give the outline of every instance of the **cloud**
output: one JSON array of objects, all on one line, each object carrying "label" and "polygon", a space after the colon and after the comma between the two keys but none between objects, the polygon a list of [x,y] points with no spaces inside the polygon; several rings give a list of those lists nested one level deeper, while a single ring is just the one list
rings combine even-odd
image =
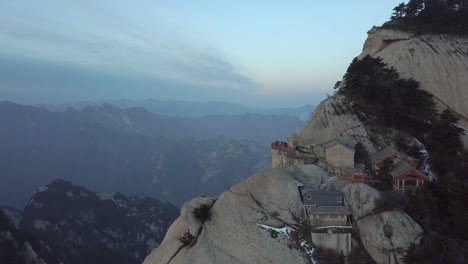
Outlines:
[{"label": "cloud", "polygon": [[97,73],[84,68],[71,65],[55,64],[55,63],[16,57],[0,56],[0,98],[25,103],[58,103],[70,101],[112,99],[137,99],[152,98],[164,100],[171,99],[198,101],[220,100],[227,101],[231,98],[239,97],[241,93],[236,90],[218,86],[209,87],[202,85],[171,80],[138,76],[122,75],[118,73]]},{"label": "cloud", "polygon": [[175,95],[183,91],[187,93],[189,89],[199,89],[188,94],[204,92],[209,93],[231,90],[244,93],[248,93],[258,85],[220,52],[213,48],[195,44],[184,36],[182,32],[174,32],[156,20],[150,29],[135,22],[110,9],[105,12],[98,8],[88,8],[93,3],[80,4],[75,1],[47,1],[54,4],[50,10],[41,2],[19,1],[11,4],[6,3],[0,4],[0,39],[0,66],[3,71],[0,82],[24,91],[24,97],[43,96],[45,91],[51,95],[57,94],[90,97],[112,93],[124,96],[139,94],[149,97]]}]

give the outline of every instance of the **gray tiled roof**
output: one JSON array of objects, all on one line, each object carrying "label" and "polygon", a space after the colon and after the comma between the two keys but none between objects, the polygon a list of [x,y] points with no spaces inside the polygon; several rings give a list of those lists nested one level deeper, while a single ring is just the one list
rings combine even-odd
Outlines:
[{"label": "gray tiled roof", "polygon": [[405,161],[401,160],[399,160],[394,166],[390,173],[390,174],[392,177],[396,177],[412,169],[413,169],[418,173],[425,176],[424,174],[419,171],[415,168]]},{"label": "gray tiled roof", "polygon": [[333,139],[326,141],[318,145],[321,145],[325,147],[327,149],[332,147],[338,144],[343,146],[345,148],[351,151],[353,151],[355,150],[351,148],[340,142],[340,141],[336,139]]},{"label": "gray tiled roof", "polygon": [[413,167],[405,161],[399,160],[394,166],[390,172],[391,176],[395,177],[400,175],[412,169]]},{"label": "gray tiled roof", "polygon": [[394,148],[390,146],[388,146],[383,150],[371,156],[371,160],[372,164],[374,164],[382,161],[396,154],[397,154],[405,159],[407,162],[411,163],[413,163],[409,165],[416,166],[412,158],[411,158],[405,154],[398,151]]},{"label": "gray tiled roof", "polygon": [[384,160],[390,157],[399,151],[390,146],[388,146],[383,150],[379,152],[378,152],[371,156],[371,161],[372,163],[376,163]]}]

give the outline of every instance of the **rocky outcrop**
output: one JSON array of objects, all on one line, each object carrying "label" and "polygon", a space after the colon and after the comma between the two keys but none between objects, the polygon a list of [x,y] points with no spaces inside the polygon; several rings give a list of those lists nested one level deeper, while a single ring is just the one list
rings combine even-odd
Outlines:
[{"label": "rocky outcrop", "polygon": [[60,262],[54,255],[50,248],[45,245],[44,242],[33,237],[29,234],[19,229],[20,212],[11,208],[0,208],[0,257],[1,263],[30,264],[59,264]]},{"label": "rocky outcrop", "polygon": [[379,215],[368,216],[357,222],[357,227],[358,227],[362,243],[371,257],[379,264],[389,264],[404,263],[401,258],[405,255],[405,250],[409,248],[412,243],[419,244],[423,231],[419,225],[410,217],[406,214],[400,211],[391,211],[378,214]]},{"label": "rocky outcrop", "polygon": [[317,190],[326,189],[328,185],[328,182],[332,179],[326,171],[320,167],[316,165],[301,165],[297,166],[288,168],[291,176],[300,183],[308,186],[313,187]]},{"label": "rocky outcrop", "polygon": [[[361,58],[367,55],[381,58],[390,66],[394,67],[400,74],[403,78],[413,78],[421,83],[421,88],[433,94],[436,98],[441,108],[449,107],[461,116],[461,125],[468,129],[468,38],[465,36],[458,36],[438,34],[419,34],[389,29],[384,29],[375,27],[368,32],[368,37],[363,48],[363,52],[358,56]],[[464,139],[468,144],[468,135]]]},{"label": "rocky outcrop", "polygon": [[[292,176],[292,172],[287,169],[277,168],[263,171],[256,174],[222,194],[211,207],[211,219],[203,223],[201,231],[197,227],[202,225],[191,217],[192,205],[207,202],[198,198],[184,206],[179,217],[171,227],[160,247],[154,250],[145,260],[144,264],[168,263],[172,264],[183,263],[282,263],[309,263],[306,254],[301,250],[293,246],[293,242],[287,234],[286,230],[295,223],[295,216],[302,216],[301,200],[297,187],[297,182]],[[179,240],[189,230],[197,241],[192,245],[184,247]],[[194,222],[198,223],[192,228],[186,228]]]},{"label": "rocky outcrop", "polygon": [[340,180],[336,180],[331,182],[329,188],[333,190],[341,191],[345,196],[345,200],[350,210],[353,217],[354,221],[356,221],[370,214],[376,207],[376,202],[381,196],[380,192],[366,184],[362,183],[357,183],[351,184],[345,181]]}]

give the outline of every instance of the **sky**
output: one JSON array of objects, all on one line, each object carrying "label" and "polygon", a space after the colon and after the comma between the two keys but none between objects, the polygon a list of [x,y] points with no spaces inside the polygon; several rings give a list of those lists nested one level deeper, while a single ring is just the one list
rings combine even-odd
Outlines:
[{"label": "sky", "polygon": [[292,107],[308,104],[317,104],[333,91],[333,84],[341,79],[351,60],[361,52],[368,30],[387,21],[393,9],[401,0],[340,0],[330,1],[196,0],[132,0],[43,0],[39,1],[21,0],[0,0],[0,101],[9,100],[21,103],[57,103],[119,99],[145,99],[197,101],[223,101],[257,107]]}]

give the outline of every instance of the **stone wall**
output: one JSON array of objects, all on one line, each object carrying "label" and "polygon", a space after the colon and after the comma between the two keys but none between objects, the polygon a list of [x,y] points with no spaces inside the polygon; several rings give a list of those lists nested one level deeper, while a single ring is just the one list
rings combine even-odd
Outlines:
[{"label": "stone wall", "polygon": [[285,168],[299,165],[312,164],[317,164],[317,159],[314,154],[310,153],[303,153],[296,150],[284,150],[271,148],[272,158],[272,168]]},{"label": "stone wall", "polygon": [[325,249],[329,249],[333,250],[339,254],[346,256],[350,254],[351,250],[351,233],[311,233],[312,241],[315,246],[319,248]]}]

